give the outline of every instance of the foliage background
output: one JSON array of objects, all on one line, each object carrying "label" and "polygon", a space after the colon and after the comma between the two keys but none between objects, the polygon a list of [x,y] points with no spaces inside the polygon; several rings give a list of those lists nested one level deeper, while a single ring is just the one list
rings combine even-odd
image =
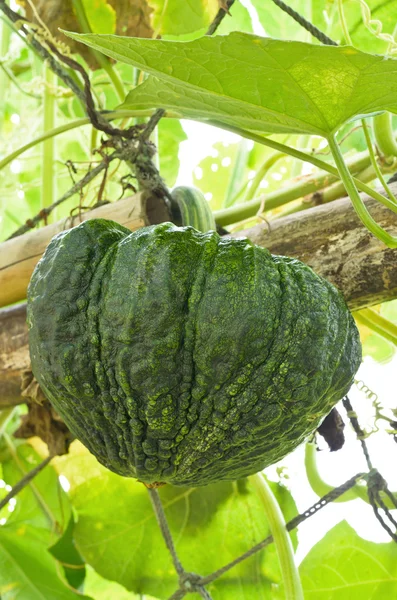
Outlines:
[{"label": "foliage background", "polygon": [[[57,458],[0,513],[0,594],[5,600],[66,599],[82,596],[98,600],[136,598],[168,598],[178,583],[143,486],[135,481],[123,479],[103,469],[77,441],[73,443],[70,454]],[[301,526],[291,539],[301,561],[300,572],[306,598],[320,599],[369,598],[379,600],[397,595],[397,548],[378,528],[369,506],[359,499],[329,508]],[[190,570],[203,574],[211,572],[267,536],[269,528],[260,503],[248,480],[191,490],[167,487],[160,491],[179,554]],[[272,154],[269,149],[213,127],[175,119],[162,119],[157,132],[159,171],[170,188],[177,184],[196,184],[205,194],[214,212],[232,205],[236,199],[250,199],[250,184]],[[63,87],[3,19],[1,24],[0,117],[0,160],[42,133],[84,117],[83,107],[72,93]],[[20,155],[0,170],[1,193],[0,237],[4,241],[14,230],[69,189],[73,178],[81,177],[96,158],[92,151],[100,145],[100,138],[89,124],[64,133]],[[93,32],[149,37],[183,41],[202,37],[218,9],[217,1],[151,0],[145,2],[84,0],[83,4]],[[272,546],[241,564],[207,588],[214,599],[268,599],[284,597],[276,550]],[[280,38],[314,42],[309,35],[275,7],[260,0],[243,1],[234,4],[231,18],[224,19],[216,34],[225,34],[235,30]],[[306,478],[303,448],[266,472],[287,521],[317,499]],[[358,376],[377,392],[383,407],[395,408],[392,379],[396,365],[393,343],[363,326],[361,330],[366,358]],[[0,491],[3,495],[46,454],[46,447],[36,438],[23,443],[11,437],[19,418],[19,408],[1,426],[1,468]],[[339,454],[319,453],[319,470],[327,474],[330,485],[337,485],[364,467],[353,433],[348,434],[346,447]],[[336,2],[295,0],[289,3],[336,40],[344,41]],[[310,175],[313,170],[290,157],[282,157],[264,173],[257,190],[277,193],[281,186]],[[359,2],[343,2],[352,40],[360,50],[384,54],[389,44],[364,26]],[[93,67],[90,76],[99,108],[112,109],[121,102],[110,74],[87,50],[78,60]],[[397,480],[390,467],[395,445],[385,422],[378,423],[382,430],[368,440],[376,465],[396,489]],[[59,28],[77,30],[72,3],[47,1],[43,19],[54,35]],[[77,208],[95,205],[101,182],[94,179],[79,198],[74,196],[55,210],[50,218],[58,220]],[[344,155],[353,157],[366,149],[362,128],[349,122],[338,133]],[[380,0],[367,2],[373,16],[382,21],[383,33],[393,34],[397,20],[397,5]],[[274,138],[302,149],[316,149],[324,160],[332,161],[323,140],[319,136],[290,134]],[[129,174],[125,164],[114,165],[106,181],[104,198],[113,202],[123,194],[122,177]],[[375,426],[373,402],[356,389],[351,396],[367,429]],[[126,92],[131,90],[141,75],[134,67],[119,63],[111,65]],[[397,323],[397,301],[375,309],[392,322]],[[271,219],[286,213],[283,206],[266,214]],[[287,205],[287,211],[301,206],[301,196]],[[28,17],[34,16],[31,2],[24,2]],[[258,220],[254,218],[239,225],[242,229]]]}]

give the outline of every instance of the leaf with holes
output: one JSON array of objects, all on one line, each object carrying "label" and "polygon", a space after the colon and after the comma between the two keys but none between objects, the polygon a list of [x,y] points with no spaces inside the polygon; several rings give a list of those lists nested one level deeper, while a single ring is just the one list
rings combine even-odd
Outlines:
[{"label": "leaf with holes", "polygon": [[142,84],[129,93],[122,108],[164,108],[185,117],[204,120],[212,120],[245,129],[271,133],[305,133],[328,137],[347,121],[386,110],[397,113],[397,63],[395,59],[363,53],[351,47],[317,46],[301,42],[283,41],[234,32],[227,36],[206,37],[186,43],[126,38],[108,35],[69,35],[117,60],[136,66],[152,75]]}]

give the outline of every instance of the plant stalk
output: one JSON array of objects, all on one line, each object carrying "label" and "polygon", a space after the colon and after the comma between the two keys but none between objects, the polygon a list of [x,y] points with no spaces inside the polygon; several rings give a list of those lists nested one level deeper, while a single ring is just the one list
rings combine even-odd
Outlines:
[{"label": "plant stalk", "polygon": [[392,118],[390,112],[386,112],[375,116],[372,121],[373,125],[373,130],[377,147],[379,151],[386,161],[387,162],[393,158],[397,157],[397,145],[392,127]]},{"label": "plant stalk", "polygon": [[285,594],[285,600],[304,600],[303,592],[298,570],[294,558],[294,553],[291,541],[281,509],[265,478],[260,472],[249,477],[249,478],[262,502],[276,548],[280,565]]},{"label": "plant stalk", "polygon": [[376,158],[371,138],[367,124],[364,118],[361,120],[365,137],[372,165],[380,182],[391,201],[396,203],[397,201],[393,194],[382,173],[380,167]]},{"label": "plant stalk", "polygon": [[4,433],[4,438],[12,456],[23,476],[21,480],[11,489],[10,494],[17,488],[16,494],[23,488],[16,487],[24,481],[24,487],[29,484],[35,496],[45,515],[52,527],[58,527],[56,519],[50,506],[48,506],[35,485],[33,479],[50,461],[52,457],[49,456],[32,470],[27,473],[25,471],[21,464],[20,460],[18,456],[11,438],[8,434]]},{"label": "plant stalk", "polygon": [[[105,55],[91,48],[90,51],[92,55],[108,75],[112,82],[117,95],[120,101],[123,102],[126,96],[123,84],[121,79],[109,60]],[[82,33],[93,33],[87,17],[82,0],[72,0],[73,6],[76,13],[76,16],[82,31]]]},{"label": "plant stalk", "polygon": [[[4,118],[5,103],[6,101],[8,90],[8,79],[6,71],[4,66],[0,71],[0,130],[2,129]],[[7,25],[5,21],[2,21],[0,31],[0,61],[3,61],[9,50],[11,38],[11,29]]]},{"label": "plant stalk", "polygon": [[233,205],[236,196],[241,185],[241,181],[243,180],[246,167],[250,152],[249,147],[249,141],[243,138],[239,143],[236,157],[226,191],[223,205],[225,209]]},{"label": "plant stalk", "polygon": [[[377,224],[371,216],[359,194],[353,178],[345,163],[338,144],[334,135],[330,135],[328,139],[329,145],[335,161],[336,166],[357,214],[364,225],[369,231],[389,247],[392,248],[397,248],[397,237],[390,234]],[[397,206],[388,199],[388,204],[397,208]]]},{"label": "plant stalk", "polygon": [[[337,168],[323,161],[315,156],[311,155],[267,137],[233,126],[214,120],[209,120],[208,123],[252,140],[303,161],[311,164],[333,175],[338,179],[342,179]],[[364,183],[354,178],[352,179],[358,189],[376,200],[397,214],[397,207],[395,203],[386,198],[381,194]]]},{"label": "plant stalk", "polygon": [[370,308],[366,308],[354,313],[354,318],[360,323],[366,326],[385,339],[397,346],[397,325],[386,319],[374,310]]},{"label": "plant stalk", "polygon": [[[334,490],[334,486],[324,481],[318,469],[317,458],[317,452],[316,445],[312,442],[308,442],[305,447],[305,466],[307,478],[310,486],[316,495],[322,497]],[[358,481],[349,489],[337,498],[333,499],[333,502],[345,502],[353,500],[360,499],[364,501],[368,504],[370,503],[367,491],[367,485]],[[382,500],[388,509],[394,510],[395,506],[389,497],[382,490],[379,493]],[[393,496],[397,499],[397,492],[392,492]]]},{"label": "plant stalk", "polygon": [[[313,193],[326,187],[338,179],[337,175],[331,175],[323,170],[310,176],[265,195],[265,210],[272,210],[292,201]],[[251,217],[255,216],[261,206],[262,198],[260,197],[253,200],[236,205],[228,209],[224,209],[214,212],[214,216],[217,223],[221,226],[226,226]],[[349,163],[350,168],[355,172],[359,172],[370,164],[370,159],[368,153],[361,153],[353,158]],[[284,153],[277,153],[278,157],[286,155]]]},{"label": "plant stalk", "polygon": [[[84,117],[76,120],[71,121],[44,133],[30,142],[22,146],[7,156],[0,160],[0,170],[19,156],[31,148],[43,142],[48,139],[56,136],[71,130],[91,123],[89,117]],[[148,116],[152,116],[153,112],[152,110],[139,110],[135,111],[127,110],[121,110],[113,112],[107,113],[103,115],[104,118],[110,121],[114,119],[120,119],[127,117],[139,115]]]},{"label": "plant stalk", "polygon": [[[49,137],[44,141],[42,151],[42,181],[41,198],[42,196],[41,209],[50,206],[54,201],[56,180],[54,168],[54,137]],[[43,135],[54,129],[55,119],[55,101],[52,88],[55,82],[55,75],[45,62],[43,65],[44,71],[44,80],[45,84],[43,100]]]},{"label": "plant stalk", "polygon": [[245,195],[244,202],[250,201],[254,198],[257,191],[262,181],[267,173],[274,164],[286,155],[283,153],[275,152],[265,161],[256,174],[252,181],[250,186],[247,190]]}]

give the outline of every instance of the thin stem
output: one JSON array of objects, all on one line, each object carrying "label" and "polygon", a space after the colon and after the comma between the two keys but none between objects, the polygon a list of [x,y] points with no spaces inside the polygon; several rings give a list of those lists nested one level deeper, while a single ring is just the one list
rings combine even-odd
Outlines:
[{"label": "thin stem", "polygon": [[10,235],[7,239],[12,239],[21,235],[32,229],[37,224],[51,213],[54,209],[81,190],[97,176],[101,172],[107,168],[111,161],[121,157],[120,152],[116,151],[109,156],[95,167],[87,172],[85,176],[74,184],[62,197],[55,201],[49,206],[43,209],[35,216],[29,220],[29,223],[25,223]]},{"label": "thin stem", "polygon": [[3,435],[8,425],[15,413],[16,409],[16,407],[11,407],[9,408],[3,409],[0,413],[0,440]]},{"label": "thin stem", "polygon": [[[35,54],[39,56],[41,60],[47,60],[50,67],[54,72],[74,93],[81,103],[85,111],[86,106],[84,92],[74,73],[70,70],[65,70],[57,61],[48,49],[41,44],[36,38],[34,31],[31,35],[27,28],[31,25],[29,21],[13,10],[8,6],[4,0],[0,0],[0,9],[14,25],[15,28],[23,41],[34,50]],[[22,37],[21,33],[22,31],[25,37]]]},{"label": "thin stem", "polygon": [[[309,208],[314,207],[320,204],[325,204],[346,196],[346,191],[342,182],[339,181],[318,192],[313,194],[311,199],[302,200],[299,204],[291,207],[287,207],[282,212],[278,212],[273,218],[277,219],[300,212]],[[357,179],[364,182],[372,181],[376,176],[373,167],[370,166],[365,169],[356,175]]]},{"label": "thin stem", "polygon": [[349,396],[345,396],[342,401],[344,407],[353,429],[355,431],[357,438],[360,442],[362,449],[369,471],[373,469],[372,461],[369,453],[365,439],[365,435],[363,431],[360,426],[357,415],[354,410],[348,397]]},{"label": "thin stem", "polygon": [[33,480],[49,463],[53,457],[49,456],[46,458],[33,469],[23,476],[21,480],[16,483],[11,490],[0,502],[0,510],[8,504],[9,500],[13,498]]},{"label": "thin stem", "polygon": [[284,157],[286,157],[284,153],[275,152],[265,161],[256,174],[251,183],[251,185],[246,192],[244,200],[245,202],[249,201],[253,199],[262,181],[267,173],[274,164],[279,160]]},{"label": "thin stem", "polygon": [[[324,496],[317,502],[304,512],[295,517],[286,524],[287,531],[291,531],[307,519],[343,494],[354,485],[357,481],[365,476],[365,473],[358,473],[340,486],[332,490]],[[243,561],[269,545],[274,541],[271,535],[266,538],[232,561],[211,574],[201,578],[200,585],[206,585],[217,579]]]},{"label": "thin stem", "polygon": [[[323,170],[310,176],[283,187],[270,193],[265,195],[265,210],[268,211],[279,207],[327,187],[338,179],[337,175],[331,175]],[[255,216],[262,203],[262,196],[253,200],[233,206],[227,209],[223,209],[218,211],[214,211],[214,217],[217,223],[221,226],[225,226]],[[370,159],[367,152],[355,156],[349,163],[350,168],[355,171],[360,171],[365,168],[370,164]],[[277,153],[280,155],[285,155],[285,153]],[[347,192],[342,188],[345,194]]]},{"label": "thin stem", "polygon": [[304,600],[303,592],[298,570],[294,558],[294,553],[290,537],[287,531],[285,521],[279,505],[267,482],[261,473],[257,473],[249,478],[260,498],[265,512],[276,548],[282,575],[282,581],[284,586],[285,600]]},{"label": "thin stem", "polygon": [[[317,458],[317,448],[315,442],[308,442],[305,446],[305,468],[308,481],[311,488],[320,498],[334,489],[334,486],[331,485],[324,481],[318,469]],[[357,484],[345,492],[345,493],[335,500],[335,502],[341,503],[361,498],[368,501],[366,490],[366,486],[363,486],[358,483]]]},{"label": "thin stem", "polygon": [[372,165],[375,171],[378,178],[391,201],[396,203],[397,201],[393,194],[382,173],[377,160],[375,154],[371,139],[369,132],[369,129],[365,120],[366,119],[362,119],[362,125],[368,149],[371,160]]},{"label": "thin stem", "polygon": [[[8,84],[7,71],[5,67],[2,62],[1,61],[0,81],[0,130],[3,124],[5,111],[5,104],[8,91]],[[11,38],[11,30],[4,21],[1,23],[0,36],[0,61],[4,60],[5,57],[9,50]]]},{"label": "thin stem", "polygon": [[[91,122],[87,116],[64,124],[45,133],[11,153],[0,161],[0,170],[19,156],[31,148],[41,143],[50,138],[71,130],[88,124]],[[153,112],[152,110],[139,110],[135,111],[127,110],[116,111],[107,113],[101,116],[107,120],[121,119],[121,118],[139,115],[148,116],[152,116]]]},{"label": "thin stem", "polygon": [[[108,58],[100,52],[91,48],[90,51],[93,56],[99,64],[105,71],[108,75],[113,84],[114,87],[120,101],[124,101],[126,95],[122,81],[117,72],[113,67]],[[83,33],[93,33],[89,23],[83,4],[81,0],[72,0],[73,6],[74,7],[79,24]]]},{"label": "thin stem", "polygon": [[386,160],[391,158],[397,157],[397,145],[392,127],[392,117],[389,112],[385,112],[372,118],[375,140],[379,151]]},{"label": "thin stem", "polygon": [[[32,93],[26,90],[22,87],[17,79],[14,75],[5,65],[0,62],[0,68],[2,72],[0,75],[0,85],[3,86],[3,90],[1,87],[0,88],[3,92],[3,96],[6,91],[8,86],[2,83],[4,79],[3,80],[2,74],[5,74],[6,78],[15,85],[20,92],[25,95],[34,99],[38,100],[42,99],[40,95]],[[1,114],[0,119],[5,115]]]},{"label": "thin stem", "polygon": [[[313,491],[320,497],[331,492],[335,488],[331,484],[327,483],[322,477],[318,469],[317,458],[317,451],[315,443],[309,441],[305,447],[305,468],[309,484]],[[357,483],[333,502],[345,502],[360,499],[364,501],[368,504],[371,504],[368,495],[367,486],[357,481]],[[388,509],[394,509],[397,496],[397,492],[391,492],[393,498],[389,498],[385,492],[381,491],[379,493],[382,500]]]},{"label": "thin stem", "polygon": [[397,325],[386,319],[374,310],[370,308],[366,308],[356,312],[354,314],[355,319],[360,323],[366,326],[385,339],[397,346]]},{"label": "thin stem", "polygon": [[239,141],[236,157],[232,166],[231,173],[225,195],[223,205],[226,209],[227,208],[233,205],[241,187],[241,182],[244,178],[244,176],[250,151],[249,147],[250,141],[243,139]]},{"label": "thin stem", "polygon": [[[397,237],[390,234],[376,223],[368,211],[356,188],[355,181],[352,176],[345,163],[339,147],[334,135],[330,135],[328,139],[329,145],[335,161],[336,165],[354,208],[358,216],[367,229],[390,248],[397,248]],[[397,208],[394,203],[394,208]],[[392,206],[393,204],[388,200]]]},{"label": "thin stem", "polygon": [[[333,175],[337,179],[341,178],[335,167],[313,156],[266,137],[242,129],[237,127],[224,124],[217,121],[211,121],[210,124],[232,132],[283,153],[294,157],[302,161],[307,162]],[[0,170],[24,152],[47,139],[91,122],[89,118],[83,118],[63,125],[46,134],[39,137],[18,149],[0,161]],[[256,201],[252,206],[246,205],[231,208],[229,217],[219,212],[219,224],[229,224],[255,215],[262,202]],[[397,213],[397,205],[363,182],[353,178],[353,180],[359,189],[380,202],[392,211]],[[128,110],[124,109],[107,113],[102,116],[109,121],[126,117],[141,116],[153,116],[153,110]],[[172,118],[178,116],[168,111],[164,116]],[[290,201],[281,199],[277,206]],[[314,187],[305,193],[310,193],[320,188]],[[301,197],[296,195],[293,199]],[[283,189],[280,193],[284,193]],[[242,216],[240,217],[240,209]]]},{"label": "thin stem", "polygon": [[[289,155],[302,161],[307,162],[334,175],[339,179],[342,179],[337,168],[314,156],[303,152],[295,148],[293,148],[269,138],[240,128],[235,126],[231,126],[215,120],[209,120],[208,123],[247,138],[271,148]],[[377,200],[386,207],[397,214],[397,207],[395,203],[386,198],[381,194],[364,183],[354,178],[353,179],[354,183],[360,191],[364,192],[371,197]]]},{"label": "thin stem", "polygon": [[[55,195],[55,183],[56,181],[54,169],[54,138],[50,137],[43,143],[42,154],[42,198],[41,207],[43,208],[53,204]],[[44,66],[44,79],[45,85],[43,103],[43,133],[54,130],[55,118],[55,101],[52,88],[56,77],[45,61]]]},{"label": "thin stem", "polygon": [[343,0],[337,0],[338,4],[338,8],[339,18],[342,29],[346,44],[349,45],[353,45],[352,42],[348,28],[344,12],[343,4]]},{"label": "thin stem", "polygon": [[149,496],[162,534],[166,545],[171,555],[175,569],[179,577],[183,576],[185,572],[176,552],[176,551],[172,537],[161,501],[157,489],[153,488],[148,488]]},{"label": "thin stem", "polygon": [[205,35],[210,36],[216,31],[223,19],[228,13],[235,0],[224,0],[219,4],[226,6],[227,10],[223,7],[219,8],[218,12],[209,27]]}]

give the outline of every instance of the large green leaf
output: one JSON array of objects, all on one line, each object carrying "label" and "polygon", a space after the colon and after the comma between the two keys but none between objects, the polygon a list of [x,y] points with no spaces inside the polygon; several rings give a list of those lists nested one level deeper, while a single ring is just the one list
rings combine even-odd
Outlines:
[{"label": "large green leaf", "polygon": [[[79,550],[87,562],[103,577],[117,582],[132,591],[152,595],[159,598],[167,598],[177,587],[177,579],[152,509],[147,491],[143,485],[135,480],[119,477],[100,466],[93,457],[78,446],[72,449],[71,457],[63,457],[58,463],[58,470],[65,474],[71,483],[72,501],[78,515],[74,536]],[[226,482],[194,489],[178,488],[167,485],[159,490],[179,556],[186,569],[204,575],[222,566],[268,535],[269,530],[261,503],[246,479],[236,482]],[[271,585],[281,580],[275,548],[271,546],[233,569],[209,587],[213,600],[270,600]],[[288,490],[276,484],[271,484],[287,520],[296,515],[296,507]]]},{"label": "large green leaf", "polygon": [[385,600],[397,597],[397,546],[394,542],[377,544],[363,539],[344,521],[328,532],[324,538],[313,547],[300,566],[300,573],[306,600]]},{"label": "large green leaf", "polygon": [[74,38],[116,59],[136,66],[154,75],[129,93],[123,108],[151,108],[160,107],[173,110],[184,116],[199,119],[213,119],[247,129],[273,133],[291,132],[316,134],[327,137],[347,121],[384,110],[397,111],[397,60],[363,53],[351,47],[324,47],[298,42],[288,42],[239,33],[232,33],[228,36],[206,37],[186,43],[109,36],[69,34]]},{"label": "large green leaf", "polygon": [[88,600],[88,597],[73,592],[62,578],[60,569],[55,560],[47,550],[39,532],[29,526],[13,524],[0,527],[0,593],[2,600]]}]

